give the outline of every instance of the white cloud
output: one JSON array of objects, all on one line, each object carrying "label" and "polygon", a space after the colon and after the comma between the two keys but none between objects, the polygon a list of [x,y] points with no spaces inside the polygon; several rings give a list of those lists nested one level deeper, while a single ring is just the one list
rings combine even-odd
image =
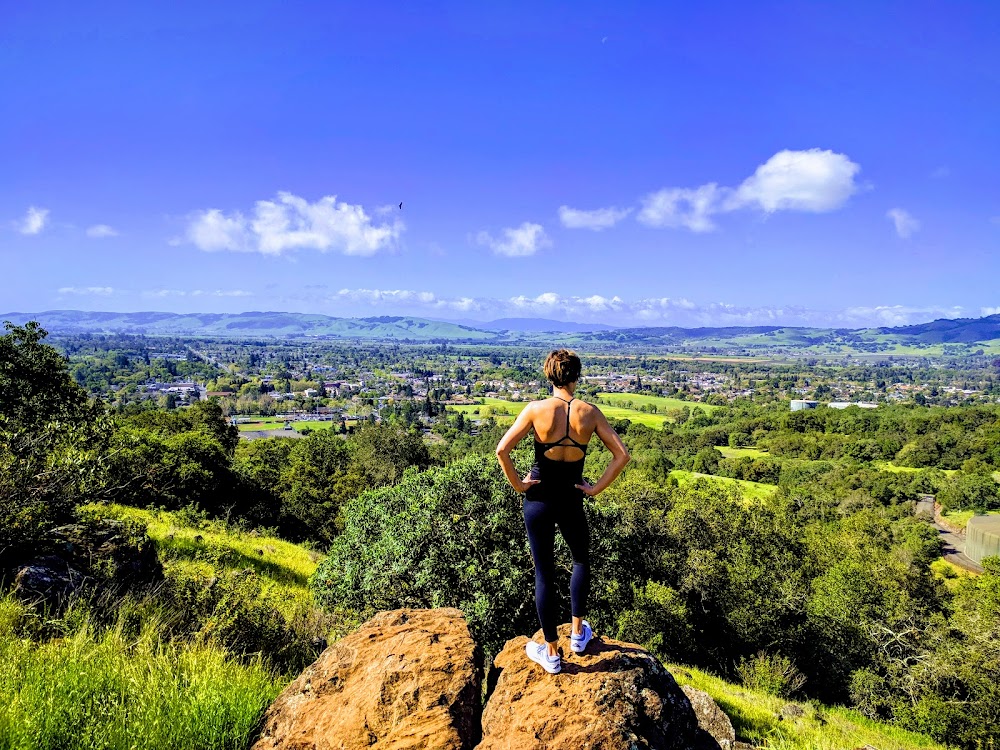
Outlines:
[{"label": "white cloud", "polygon": [[287,192],[279,192],[275,199],[257,201],[251,218],[237,211],[227,215],[217,209],[209,209],[195,213],[190,219],[187,231],[187,240],[204,251],[241,251],[275,255],[300,248],[339,252],[347,255],[370,256],[379,251],[393,248],[405,227],[401,220],[397,219],[390,223],[375,224],[362,206],[337,201],[336,196],[326,196],[313,203]]},{"label": "white cloud", "polygon": [[244,297],[255,296],[252,292],[238,289],[234,290],[225,290],[219,289],[212,292],[207,292],[201,289],[191,290],[168,289],[164,288],[162,289],[148,290],[141,292],[141,296],[152,298],[185,297],[199,297],[203,296],[226,297]]},{"label": "white cloud", "polygon": [[381,305],[396,305],[402,307],[422,308],[426,310],[454,310],[464,312],[480,310],[479,301],[470,297],[440,298],[431,292],[400,289],[390,290],[363,288],[353,289],[345,288],[326,298],[327,302],[346,302],[363,303],[376,306]]},{"label": "white cloud", "polygon": [[573,229],[588,229],[594,231],[600,231],[613,226],[633,212],[631,208],[623,209],[612,207],[589,210],[576,209],[563,205],[558,208],[560,220],[565,227]]},{"label": "white cloud", "polygon": [[111,296],[114,292],[113,287],[101,287],[93,286],[91,287],[63,287],[58,289],[58,294],[63,295],[76,295],[99,296]]},{"label": "white cloud", "polygon": [[511,257],[521,257],[533,255],[537,250],[552,245],[551,241],[540,224],[525,222],[520,227],[503,229],[503,238],[496,238],[486,231],[480,231],[476,236],[476,243],[490,247],[496,254]]},{"label": "white cloud", "polygon": [[1000,315],[1000,306],[995,307],[982,307],[980,310],[980,315],[983,317],[994,315]]},{"label": "white cloud", "polygon": [[716,228],[711,219],[711,214],[719,211],[719,200],[724,190],[719,188],[715,183],[710,183],[694,189],[676,188],[664,189],[650,194],[641,200],[642,208],[638,216],[639,221],[652,227],[684,227],[696,232],[708,232]]},{"label": "white cloud", "polygon": [[781,210],[793,210],[811,212],[829,212],[842,206],[857,189],[854,179],[861,167],[844,155],[829,150],[811,149],[806,151],[782,150],[758,167],[754,174],[739,186],[732,197],[733,208],[754,204],[769,213]]},{"label": "white cloud", "polygon": [[103,224],[100,224],[89,227],[86,231],[87,236],[93,238],[105,238],[118,236],[119,233],[115,229],[108,225]]},{"label": "white cloud", "polygon": [[768,213],[787,210],[820,213],[838,210],[859,188],[855,179],[861,167],[844,155],[829,150],[812,149],[802,151],[782,150],[756,168],[754,173],[734,189],[709,182],[697,188],[670,187],[650,193],[641,200],[642,207],[637,217],[640,222],[655,227],[683,227],[696,232],[707,232],[716,229],[712,216],[746,208],[756,208]]},{"label": "white cloud", "polygon": [[37,235],[43,230],[48,220],[49,210],[31,205],[28,209],[24,219],[18,223],[18,230],[21,234],[28,235]]},{"label": "white cloud", "polygon": [[898,208],[894,208],[887,211],[886,216],[893,221],[897,235],[904,239],[908,238],[916,231],[920,228],[920,222],[904,209]]}]

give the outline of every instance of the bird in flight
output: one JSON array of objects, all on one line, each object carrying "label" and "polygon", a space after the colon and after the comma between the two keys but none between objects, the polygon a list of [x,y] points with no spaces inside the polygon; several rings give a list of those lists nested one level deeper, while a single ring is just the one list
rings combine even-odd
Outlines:
[{"label": "bird in flight", "polygon": [[399,204],[399,209],[401,210],[403,206],[403,204],[401,201]]}]

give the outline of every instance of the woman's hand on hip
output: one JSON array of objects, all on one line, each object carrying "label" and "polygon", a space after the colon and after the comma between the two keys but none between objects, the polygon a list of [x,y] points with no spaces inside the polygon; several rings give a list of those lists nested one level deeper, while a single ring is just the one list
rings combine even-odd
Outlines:
[{"label": "woman's hand on hip", "polygon": [[515,487],[515,490],[520,493],[525,493],[530,487],[540,483],[540,480],[530,478],[531,476],[530,472],[520,481],[521,487]]},{"label": "woman's hand on hip", "polygon": [[596,496],[599,492],[595,485],[590,484],[585,478],[580,484],[576,484],[575,487],[580,490],[586,495],[590,497]]}]

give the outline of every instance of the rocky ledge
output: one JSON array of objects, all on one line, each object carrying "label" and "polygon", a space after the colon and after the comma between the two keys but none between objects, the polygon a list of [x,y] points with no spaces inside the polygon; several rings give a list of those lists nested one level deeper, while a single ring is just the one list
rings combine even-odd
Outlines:
[{"label": "rocky ledge", "polygon": [[[737,747],[731,722],[706,693],[679,686],[669,672],[648,652],[634,644],[594,638],[584,655],[566,653],[561,674],[549,676],[525,656],[526,637],[513,638],[496,657],[489,674],[485,706],[481,703],[481,659],[461,612],[454,609],[384,611],[330,648],[281,694],[265,715],[262,735],[252,750],[350,750],[375,747],[387,750],[533,750],[570,748],[584,750],[695,750]],[[565,643],[570,639],[567,625],[559,633]]]}]

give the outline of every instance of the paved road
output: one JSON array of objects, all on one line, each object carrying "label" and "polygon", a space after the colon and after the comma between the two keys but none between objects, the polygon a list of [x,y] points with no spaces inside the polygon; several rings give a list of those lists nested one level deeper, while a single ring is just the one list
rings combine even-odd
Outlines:
[{"label": "paved road", "polygon": [[954,532],[936,521],[934,515],[934,497],[930,495],[920,495],[915,508],[917,515],[929,521],[937,530],[942,543],[942,557],[953,564],[975,573],[983,573],[985,569],[965,554],[965,535]]}]

